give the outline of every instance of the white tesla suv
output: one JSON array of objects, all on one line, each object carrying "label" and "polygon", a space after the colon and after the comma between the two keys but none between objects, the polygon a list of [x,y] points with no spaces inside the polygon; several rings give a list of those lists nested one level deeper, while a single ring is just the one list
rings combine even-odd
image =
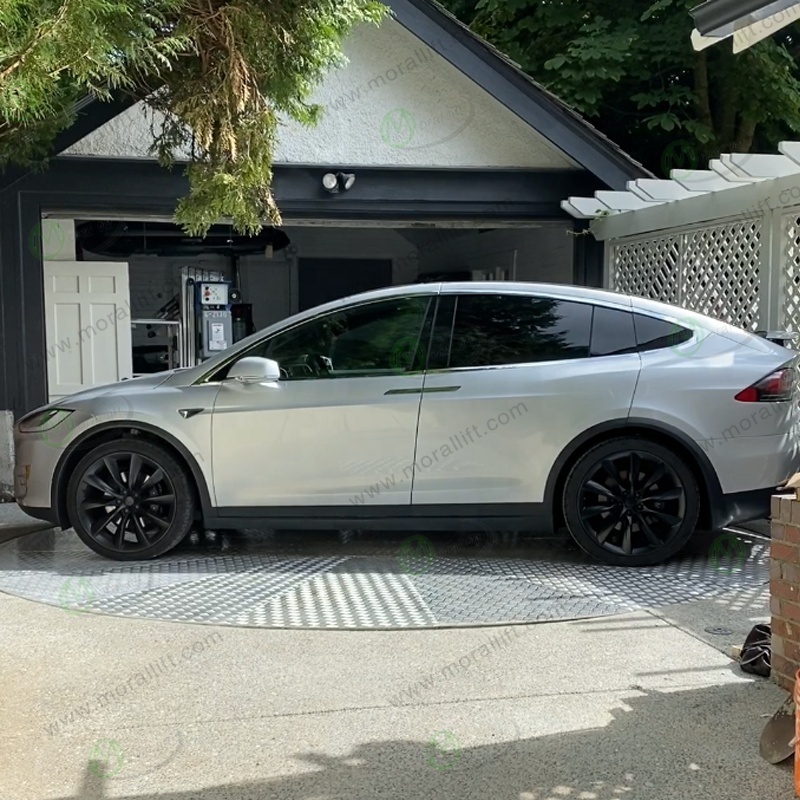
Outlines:
[{"label": "white tesla suv", "polygon": [[456,529],[479,522],[496,530],[524,529],[548,533],[565,526],[580,546],[597,559],[616,565],[652,565],[677,553],[694,531],[768,516],[770,494],[798,468],[794,353],[760,337],[695,313],[641,298],[577,287],[526,283],[443,283],[394,287],[347,298],[296,315],[254,335],[200,365],[81,392],[28,414],[16,424],[16,498],[25,512],[74,531],[95,552],[119,560],[155,558],[176,546],[192,528]]}]

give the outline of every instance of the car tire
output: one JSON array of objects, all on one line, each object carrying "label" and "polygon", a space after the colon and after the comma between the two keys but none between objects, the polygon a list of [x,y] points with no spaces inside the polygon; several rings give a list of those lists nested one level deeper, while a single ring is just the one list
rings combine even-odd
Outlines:
[{"label": "car tire", "polygon": [[563,490],[563,513],[569,532],[583,550],[603,563],[620,566],[645,566],[661,563],[681,551],[694,531],[699,517],[700,493],[696,478],[683,459],[662,445],[640,437],[619,437],[595,446],[581,456],[569,472]]},{"label": "car tire", "polygon": [[67,485],[67,509],[70,522],[81,540],[96,553],[108,558],[122,561],[152,559],[162,555],[177,546],[190,532],[194,520],[196,503],[191,479],[187,470],[167,449],[148,441],[132,438],[126,438],[102,444],[85,455],[76,466]]}]

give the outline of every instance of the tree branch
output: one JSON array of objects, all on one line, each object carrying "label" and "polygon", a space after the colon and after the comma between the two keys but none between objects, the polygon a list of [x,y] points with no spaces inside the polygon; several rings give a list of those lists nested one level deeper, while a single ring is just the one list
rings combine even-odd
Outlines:
[{"label": "tree branch", "polygon": [[8,66],[0,72],[0,83],[15,71],[24,65],[25,60],[29,57],[39,43],[52,34],[66,16],[71,0],[64,0],[64,2],[55,18],[49,26],[37,29],[16,59]]}]

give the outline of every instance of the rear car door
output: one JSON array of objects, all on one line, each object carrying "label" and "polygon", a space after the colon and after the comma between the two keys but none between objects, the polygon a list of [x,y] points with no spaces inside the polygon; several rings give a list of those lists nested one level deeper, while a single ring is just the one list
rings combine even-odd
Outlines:
[{"label": "rear car door", "polygon": [[591,427],[610,420],[627,418],[640,368],[628,298],[622,297],[605,305],[584,301],[573,296],[549,296],[518,291],[492,292],[444,288],[439,302],[424,385],[418,432],[412,498],[413,505],[542,503],[546,481],[559,455],[572,440]]}]

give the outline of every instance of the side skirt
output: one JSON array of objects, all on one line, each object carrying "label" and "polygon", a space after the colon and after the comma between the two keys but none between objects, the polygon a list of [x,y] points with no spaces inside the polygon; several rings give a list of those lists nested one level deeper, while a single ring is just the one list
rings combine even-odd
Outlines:
[{"label": "side skirt", "polygon": [[309,507],[220,507],[205,517],[204,524],[211,529],[275,529],[338,530],[345,529],[390,530],[436,530],[451,531],[481,528],[502,531],[531,531],[548,535],[553,533],[552,517],[547,511],[546,504],[516,504],[401,506],[347,507],[343,506]]}]

